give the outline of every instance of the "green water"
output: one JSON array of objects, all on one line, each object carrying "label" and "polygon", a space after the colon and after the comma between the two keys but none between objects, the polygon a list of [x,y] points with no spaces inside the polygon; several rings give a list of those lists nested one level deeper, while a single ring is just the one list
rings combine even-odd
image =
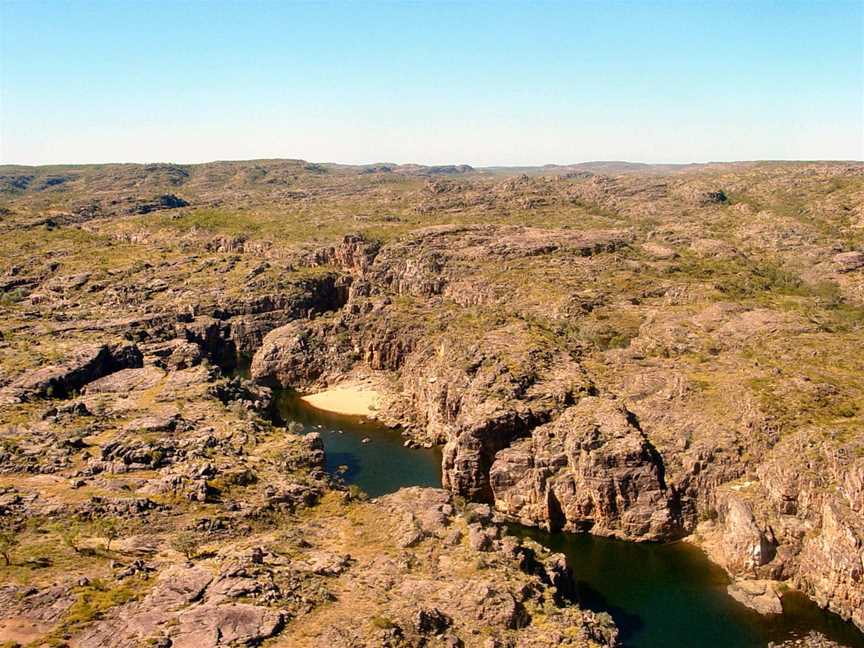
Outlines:
[{"label": "green water", "polygon": [[417,449],[403,447],[404,440],[398,431],[363,417],[342,415],[322,411],[311,407],[299,399],[296,394],[286,391],[278,391],[276,402],[279,418],[286,422],[302,423],[304,432],[319,432],[325,445],[327,471],[342,478],[346,483],[355,484],[372,497],[383,495],[407,486],[420,486],[441,487],[441,452],[437,449]]},{"label": "green water", "polygon": [[662,544],[640,544],[600,538],[584,534],[553,534],[517,526],[510,529],[514,535],[531,538],[551,549],[565,554],[578,582],[578,597],[581,605],[593,610],[610,612],[619,628],[622,643],[629,648],[763,648],[770,642],[804,636],[811,630],[817,630],[842,645],[864,648],[864,635],[835,615],[824,611],[800,593],[788,593],[783,598],[784,615],[761,616],[740,604],[725,593],[729,580],[724,571],[709,561],[699,549],[685,543]]},{"label": "green water", "polygon": [[[610,612],[620,630],[622,643],[626,648],[764,648],[770,642],[804,636],[811,630],[819,631],[840,644],[852,648],[864,648],[864,636],[850,624],[825,611],[801,594],[789,593],[783,597],[784,615],[763,616],[751,611],[727,595],[728,576],[699,550],[685,543],[663,544],[636,544],[594,537],[586,534],[548,533],[515,525],[509,529],[511,534],[533,539],[556,552],[564,553],[577,578],[579,604],[589,609]],[[277,416],[284,423],[299,422],[304,433],[318,432],[324,441],[328,471],[375,497],[409,486],[441,487],[441,453],[436,449],[406,449],[399,432],[360,417],[328,413],[309,407],[290,391],[276,391]]]}]

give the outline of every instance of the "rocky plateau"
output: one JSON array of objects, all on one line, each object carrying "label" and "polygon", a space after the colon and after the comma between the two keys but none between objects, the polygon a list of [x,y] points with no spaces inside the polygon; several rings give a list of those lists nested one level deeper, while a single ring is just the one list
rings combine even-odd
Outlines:
[{"label": "rocky plateau", "polygon": [[[692,541],[730,575],[730,595],[763,613],[777,613],[782,591],[794,588],[864,631],[864,303],[864,166],[856,163],[751,163],[650,167],[556,167],[517,174],[464,167],[318,165],[296,160],[183,164],[0,168],[0,646],[207,648],[211,646],[459,646],[488,648],[621,645],[611,616],[582,606],[563,556],[505,534],[505,522],[639,542]],[[325,448],[316,434],[299,435],[273,417],[274,388],[312,391],[340,384],[359,373],[371,377],[383,397],[377,418],[404,431],[405,443],[443,448],[441,489],[409,488],[372,500],[325,470]],[[818,634],[786,645],[832,645]]]}]

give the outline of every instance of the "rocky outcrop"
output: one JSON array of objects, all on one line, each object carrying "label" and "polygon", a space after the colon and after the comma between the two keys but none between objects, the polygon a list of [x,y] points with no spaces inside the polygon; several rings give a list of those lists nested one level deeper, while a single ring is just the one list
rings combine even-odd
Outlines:
[{"label": "rocky outcrop", "polygon": [[816,447],[803,431],[784,440],[774,448],[760,469],[761,484],[767,490],[769,507],[761,506],[761,515],[769,522],[778,542],[777,555],[774,562],[782,565],[783,571],[796,585],[820,604],[852,621],[864,630],[864,505],[864,458],[861,439],[853,437],[841,445],[824,442]]},{"label": "rocky outcrop", "polygon": [[863,628],[861,583],[864,575],[864,526],[861,522],[863,461],[857,457],[858,441],[837,449],[828,444],[815,447],[806,434],[800,433],[784,439],[773,448],[757,471],[758,479],[739,479],[717,487],[714,494],[714,519],[699,524],[697,535],[710,557],[739,581],[736,591],[744,598],[748,587],[741,579],[785,580],[813,598],[821,605]]},{"label": "rocky outcrop", "polygon": [[339,309],[346,303],[352,278],[331,273],[326,273],[317,278],[299,281],[283,293],[263,295],[245,300],[220,304],[209,308],[193,309],[193,313],[177,325],[175,334],[187,342],[197,345],[205,357],[215,364],[227,369],[234,369],[238,356],[249,357],[260,347],[267,333],[296,321],[304,321],[316,315]]},{"label": "rocky outcrop", "polygon": [[[328,360],[338,360],[340,352],[348,352],[349,348],[329,344],[328,331],[332,329],[332,324],[328,322],[314,322],[298,321],[278,328],[268,334],[253,358],[250,371],[254,379],[271,386],[300,388],[312,384],[319,379],[328,367]],[[350,365],[344,362],[343,366],[346,370]]]},{"label": "rocky outcrop", "polygon": [[803,637],[790,639],[780,642],[770,642],[767,648],[844,648],[841,644],[831,640],[818,632],[812,631]]},{"label": "rocky outcrop", "polygon": [[448,226],[427,227],[414,232],[412,236],[382,247],[364,276],[375,287],[400,294],[427,297],[443,294],[459,302],[458,287],[449,292],[447,287],[475,271],[478,263],[493,259],[505,261],[562,253],[587,257],[598,253],[613,251],[627,245],[631,238],[629,232],[618,230],[569,231],[522,227],[480,226]]},{"label": "rocky outcrop", "polygon": [[831,260],[835,267],[837,273],[850,273],[864,268],[864,252],[858,251],[852,251],[835,254]]},{"label": "rocky outcrop", "polygon": [[129,209],[129,213],[137,214],[141,215],[150,213],[155,211],[175,209],[183,207],[189,206],[189,203],[173,194],[163,194],[151,200],[139,202]]},{"label": "rocky outcrop", "polygon": [[[70,645],[76,648],[119,648],[134,644],[194,648],[252,647],[273,636],[274,646],[437,645],[482,647],[488,639],[498,646],[617,646],[617,631],[608,615],[582,611],[557,594],[573,589],[573,579],[560,554],[550,554],[538,545],[503,536],[486,506],[460,514],[449,494],[443,490],[407,488],[373,502],[351,505],[349,521],[339,509],[306,526],[301,536],[289,530],[281,544],[229,546],[205,562],[164,565],[155,580],[140,597],[107,609],[89,624],[73,632]],[[54,617],[40,616],[53,621],[72,603],[67,588],[45,593],[46,604],[63,605]],[[460,542],[466,531],[487,538],[481,549]],[[342,553],[333,538],[352,538],[352,555]],[[87,582],[74,593],[86,596],[92,590]],[[141,563],[142,573],[151,573],[156,568]]]},{"label": "rocky outcrop", "polygon": [[526,325],[513,325],[484,331],[468,344],[455,333],[425,344],[409,356],[402,370],[402,393],[386,413],[410,425],[411,435],[419,440],[443,443],[443,484],[454,492],[476,501],[493,501],[489,484],[489,471],[496,454],[519,438],[526,436],[533,427],[550,419],[582,394],[589,393],[592,387],[579,364],[566,353],[549,353],[525,343],[531,332]]},{"label": "rocky outcrop", "polygon": [[734,491],[725,491],[718,496],[719,540],[720,544],[719,553],[722,557],[722,564],[733,576],[744,577],[756,575],[767,575],[762,568],[773,560],[777,552],[777,541],[770,528],[765,528],[758,523],[749,502]]},{"label": "rocky outcrop", "polygon": [[303,390],[319,382],[325,382],[328,377],[337,378],[350,370],[357,362],[362,362],[371,369],[382,371],[398,371],[415,347],[419,334],[417,330],[388,316],[381,300],[360,299],[352,302],[341,312],[333,316],[312,320],[299,320],[273,330],[265,338],[253,358],[250,369],[253,378],[266,384]]},{"label": "rocky outcrop", "polygon": [[279,611],[243,603],[231,605],[206,605],[193,608],[178,616],[179,627],[176,634],[171,641],[172,648],[215,648],[225,646],[245,646],[258,644],[262,640],[272,636],[281,628],[284,618]]},{"label": "rocky outcrop", "polygon": [[123,369],[88,383],[83,390],[88,395],[103,393],[127,393],[131,391],[153,388],[165,377],[166,373],[154,366],[145,366],[136,368]]},{"label": "rocky outcrop", "polygon": [[779,614],[783,612],[779,584],[773,581],[748,580],[746,581],[739,581],[729,585],[727,589],[730,596],[744,605],[762,614]]},{"label": "rocky outcrop", "polygon": [[681,532],[677,516],[675,492],[665,484],[662,459],[618,402],[588,396],[565,411],[552,422],[532,430],[531,437],[517,442],[497,454],[490,473],[490,481],[497,510],[524,523],[538,525],[554,530],[582,531],[634,540],[656,540],[673,538]]},{"label": "rocky outcrop", "polygon": [[73,644],[76,648],[122,648],[135,641],[159,645],[160,641],[173,647],[198,648],[213,648],[254,645],[276,633],[282,626],[284,618],[281,612],[267,607],[235,602],[211,592],[215,576],[206,567],[173,567],[163,572],[154,588],[143,600],[114,608],[108,617],[83,633]]},{"label": "rocky outcrop", "polygon": [[[488,505],[469,507],[460,515],[449,492],[436,489],[407,488],[376,500],[375,505],[355,512],[355,525],[362,524],[363,535],[381,551],[373,557],[358,554],[342,578],[350,597],[342,597],[323,613],[329,621],[325,631],[318,630],[310,646],[399,645],[502,646],[554,646],[617,645],[617,633],[607,616],[579,610],[562,599],[555,603],[555,593],[573,587],[572,574],[562,567],[563,555],[550,554],[538,545],[504,536],[492,520]],[[382,586],[386,590],[377,595],[376,631],[372,635],[346,613],[351,607],[364,605]],[[543,596],[549,597],[537,623],[532,616]],[[471,563],[486,566],[477,574]],[[302,631],[303,624],[287,630]],[[411,556],[410,568],[402,559]],[[439,564],[449,565],[447,571],[440,570]]]},{"label": "rocky outcrop", "polygon": [[[663,170],[609,163],[515,175],[484,173],[417,179],[433,171],[383,165],[362,170],[292,161],[237,163],[6,170],[7,203],[0,210],[6,248],[0,264],[0,470],[3,474],[0,523],[21,533],[8,575],[38,584],[73,579],[57,592],[1,592],[0,643],[25,623],[73,644],[93,631],[95,646],[121,640],[154,644],[260,643],[280,623],[291,628],[275,644],[328,646],[466,644],[471,647],[613,644],[612,627],[564,603],[573,584],[561,559],[539,560],[491,521],[499,511],[526,523],[640,540],[664,540],[688,532],[735,578],[732,595],[764,612],[776,612],[778,581],[861,625],[864,454],[860,444],[862,251],[862,164],[709,165]],[[306,390],[361,374],[385,392],[378,416],[403,427],[411,443],[444,445],[444,483],[451,492],[492,505],[465,505],[441,491],[368,502],[328,478],[321,437],[294,435],[267,419],[273,395],[259,385],[222,379],[223,371],[260,348],[252,369],[257,380]],[[104,369],[100,360],[72,357],[109,339],[136,341],[146,365]],[[189,227],[197,218],[124,217],[135,211],[181,207],[178,194],[197,207],[215,207],[208,228]],[[117,538],[110,551],[96,531],[107,519],[127,522],[140,539]],[[84,560],[59,539],[80,524],[87,528]],[[48,601],[77,606],[68,626],[62,613],[41,618]],[[190,533],[206,558],[174,549]],[[40,403],[39,396],[70,395],[78,389],[85,395],[64,403]],[[112,604],[79,626],[82,606]],[[190,586],[173,595],[163,588],[163,577]],[[43,529],[23,523],[27,517],[47,520]],[[47,357],[53,365],[20,375]]]},{"label": "rocky outcrop", "polygon": [[50,397],[64,397],[80,389],[85,385],[106,375],[127,368],[140,367],[142,363],[142,355],[136,346],[128,344],[118,345],[93,345],[81,349],[60,364],[47,366],[21,377],[11,385],[12,389],[25,396]]},{"label": "rocky outcrop", "polygon": [[301,260],[305,265],[330,266],[335,266],[343,270],[354,272],[361,276],[370,268],[380,248],[380,243],[376,241],[371,241],[358,234],[352,234],[344,237],[338,245],[318,249],[310,253]]},{"label": "rocky outcrop", "polygon": [[821,515],[821,524],[817,531],[803,540],[799,557],[799,568],[795,578],[796,583],[820,604],[848,619],[864,631],[864,592],[862,586],[864,579],[864,523],[860,514],[850,511],[844,503],[829,497],[823,504]]}]

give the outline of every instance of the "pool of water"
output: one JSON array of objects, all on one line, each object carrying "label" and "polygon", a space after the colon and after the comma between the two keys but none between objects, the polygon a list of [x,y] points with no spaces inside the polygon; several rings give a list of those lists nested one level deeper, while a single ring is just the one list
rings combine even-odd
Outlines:
[{"label": "pool of water", "polygon": [[276,406],[279,418],[286,423],[294,422],[303,425],[303,432],[318,432],[324,441],[327,471],[341,477],[345,482],[356,485],[372,497],[383,495],[407,486],[441,487],[441,454],[439,449],[406,448],[399,431],[363,417],[335,414],[316,409],[301,401],[297,394],[287,391],[278,391],[276,398]]},{"label": "pool of water", "polygon": [[709,561],[701,550],[686,543],[660,544],[637,544],[580,534],[548,533],[515,525],[510,532],[524,538],[531,538],[551,549],[565,554],[578,582],[579,604],[593,610],[610,612],[619,628],[622,643],[629,648],[751,648],[764,647],[770,642],[805,636],[810,630],[817,630],[841,644],[855,648],[864,648],[864,637],[853,625],[821,609],[801,593],[787,593],[783,598],[784,615],[761,616],[732,599],[726,592],[729,579],[723,570]]}]

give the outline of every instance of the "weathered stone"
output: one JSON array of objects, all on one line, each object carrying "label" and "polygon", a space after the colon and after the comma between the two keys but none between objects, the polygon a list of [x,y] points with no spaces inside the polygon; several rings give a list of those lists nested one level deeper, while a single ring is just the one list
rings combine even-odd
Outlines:
[{"label": "weathered stone", "polygon": [[746,580],[748,581],[736,581],[728,586],[728,594],[744,605],[762,614],[782,614],[783,610],[777,583],[769,581]]},{"label": "weathered stone", "polygon": [[140,351],[133,345],[110,346],[106,345],[97,345],[81,349],[72,357],[65,360],[63,364],[48,366],[21,377],[11,386],[25,393],[43,397],[47,396],[62,397],[108,374],[130,367],[141,367],[142,357]]},{"label": "weathered stone", "polygon": [[157,385],[166,375],[163,371],[153,366],[123,369],[87,384],[85,391],[87,395],[103,393],[124,393],[132,391],[149,389]]},{"label": "weathered stone", "polygon": [[531,438],[516,443],[497,454],[490,475],[497,510],[519,520],[555,529],[588,530],[595,534],[640,540],[655,540],[673,537],[680,532],[675,518],[675,493],[664,483],[662,459],[639,429],[632,424],[626,411],[617,403],[605,399],[589,397],[570,408],[552,422],[534,429]]}]

